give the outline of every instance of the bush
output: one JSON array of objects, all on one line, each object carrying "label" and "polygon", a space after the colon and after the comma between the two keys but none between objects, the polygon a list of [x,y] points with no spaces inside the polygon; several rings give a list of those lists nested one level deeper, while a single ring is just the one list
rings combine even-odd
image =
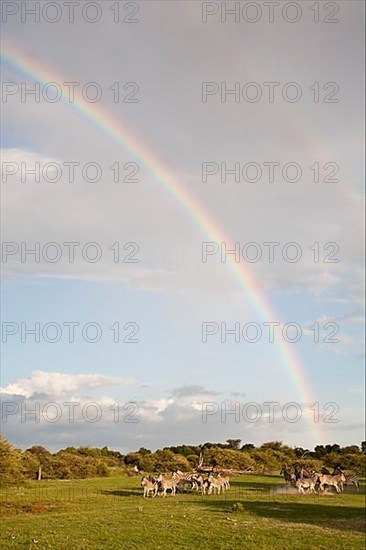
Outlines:
[{"label": "bush", "polygon": [[41,464],[38,458],[33,454],[28,451],[24,451],[21,455],[21,462],[23,474],[27,479],[38,479],[38,474],[39,468]]},{"label": "bush", "polygon": [[109,477],[111,474],[111,472],[107,465],[104,461],[100,461],[97,466],[97,472],[96,472],[98,477]]},{"label": "bush", "polygon": [[15,483],[20,481],[23,477],[23,472],[21,458],[21,452],[17,450],[0,435],[0,485],[7,485]]},{"label": "bush", "polygon": [[81,447],[68,447],[53,454],[40,445],[35,445],[23,452],[15,448],[0,435],[0,485],[14,484],[27,479],[37,479],[39,466],[42,471],[42,479],[72,479],[111,476],[114,470],[127,475],[135,475],[134,466],[145,472],[170,472],[176,470],[189,471],[198,466],[200,452],[204,454],[204,465],[226,469],[239,470],[251,470],[262,473],[278,473],[283,465],[290,467],[297,462],[309,469],[320,471],[323,466],[332,469],[338,465],[348,473],[353,473],[359,476],[365,476],[365,454],[356,444],[342,448],[337,444],[317,446],[314,452],[309,452],[303,459],[304,450],[298,447],[293,449],[288,447],[279,441],[267,442],[257,449],[251,444],[244,445],[239,451],[240,440],[228,440],[228,444],[206,443],[200,446],[186,445],[161,449],[154,452],[144,448],[123,456],[119,451],[111,451],[107,447],[99,448],[85,446]]},{"label": "bush", "polygon": [[204,457],[205,463],[214,466],[230,469],[244,470],[255,467],[255,463],[251,457],[249,453],[231,449],[212,448],[204,453]]}]

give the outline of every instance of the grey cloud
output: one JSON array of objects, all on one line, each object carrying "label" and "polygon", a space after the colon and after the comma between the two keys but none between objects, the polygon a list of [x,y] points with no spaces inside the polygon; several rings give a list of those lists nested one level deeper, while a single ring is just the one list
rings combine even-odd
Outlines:
[{"label": "grey cloud", "polygon": [[177,388],[173,389],[172,392],[173,395],[179,397],[187,397],[201,395],[219,395],[220,392],[217,392],[209,390],[200,385],[186,385],[188,386],[184,386]]}]

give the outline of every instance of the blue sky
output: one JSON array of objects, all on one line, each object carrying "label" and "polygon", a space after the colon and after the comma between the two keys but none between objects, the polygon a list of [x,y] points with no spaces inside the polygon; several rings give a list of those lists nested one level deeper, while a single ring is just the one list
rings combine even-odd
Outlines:
[{"label": "blue sky", "polygon": [[[254,344],[211,337],[206,345],[201,342],[202,323],[295,322],[303,329],[302,339],[293,345],[318,404],[337,403],[339,423],[323,425],[324,442],[358,443],[364,438],[362,425],[364,394],[362,267],[363,219],[360,186],[363,179],[361,27],[359,23],[362,7],[358,2],[342,3],[339,25],[317,25],[305,18],[291,27],[283,21],[247,26],[224,25],[215,19],[203,25],[197,3],[140,2],[140,23],[115,28],[105,15],[93,28],[79,18],[72,25],[65,20],[51,26],[42,20],[38,25],[12,17],[3,27],[16,45],[70,80],[99,83],[103,90],[102,105],[155,155],[210,214],[232,242],[243,243],[277,241],[282,245],[295,241],[304,253],[296,265],[276,256],[274,264],[264,260],[245,265],[278,317],[274,320],[261,317],[228,266],[215,257],[201,263],[201,243],[208,240],[189,215],[161,186],[141,162],[60,103],[21,101],[17,94],[3,104],[3,161],[31,167],[34,163],[97,162],[103,169],[103,179],[95,185],[82,180],[79,170],[74,183],[68,182],[65,169],[59,182],[21,182],[18,174],[2,184],[3,242],[32,243],[98,242],[104,255],[97,264],[85,262],[78,253],[75,263],[69,263],[64,255],[59,263],[22,261],[18,253],[3,265],[2,322],[29,323],[97,322],[104,331],[99,343],[84,342],[77,330],[75,343],[68,343],[66,331],[59,342],[21,343],[18,333],[2,346],[2,389],[6,403],[98,402],[105,412],[113,401],[139,403],[139,424],[113,423],[107,413],[93,426],[79,417],[75,426],[62,418],[58,423],[22,423],[16,413],[4,425],[4,434],[21,447],[38,443],[54,448],[80,442],[129,449],[238,437],[258,443],[277,438],[291,444],[313,447],[316,443],[307,399],[300,395],[276,346],[263,338]],[[221,103],[216,97],[201,103],[202,81],[235,83],[257,81],[299,82],[305,98],[295,105],[279,99],[272,103]],[[260,424],[222,422],[217,414],[204,425],[200,408],[204,402],[259,402],[298,402],[305,414],[299,426],[283,421],[280,414],[272,425],[264,414]],[[202,162],[258,162],[298,162],[304,175],[298,183],[289,183],[277,176],[275,182],[241,183],[212,179],[205,185],[201,179]],[[139,82],[139,104],[114,104],[108,86],[115,82]],[[308,88],[315,82],[338,82],[340,102],[336,104],[313,103]],[[109,166],[116,162],[139,162],[140,168],[138,184],[114,184]],[[114,264],[109,248],[114,242],[125,243],[139,243],[138,264]],[[113,343],[110,327],[114,322],[139,324],[138,344]],[[308,166],[336,162],[339,166],[339,183],[313,183]],[[337,323],[339,343],[314,343],[309,328],[314,323]],[[339,245],[338,263],[315,263],[309,247],[315,242]],[[5,67],[3,81],[24,81],[12,68]]]}]

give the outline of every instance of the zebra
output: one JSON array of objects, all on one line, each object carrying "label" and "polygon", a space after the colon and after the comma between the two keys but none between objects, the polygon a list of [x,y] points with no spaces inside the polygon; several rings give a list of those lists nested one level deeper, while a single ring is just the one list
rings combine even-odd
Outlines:
[{"label": "zebra", "polygon": [[223,492],[225,490],[230,489],[230,478],[227,476],[224,477],[220,474],[218,474],[217,478],[220,482],[221,480],[222,487]]},{"label": "zebra", "polygon": [[358,492],[360,489],[359,479],[356,475],[348,474],[344,474],[345,480],[343,483],[345,486],[354,484]]},{"label": "zebra", "polygon": [[318,478],[320,485],[319,487],[320,491],[323,491],[325,485],[331,486],[335,487],[337,493],[340,493],[343,488],[343,484],[345,483],[345,479],[346,479],[343,473],[341,474],[332,475],[320,474],[319,473]]},{"label": "zebra", "polygon": [[359,479],[356,475],[350,474],[345,474],[339,465],[338,465],[334,468],[333,475],[344,475],[345,479],[346,480],[342,482],[342,491],[343,489],[343,485],[355,485],[356,489],[359,491],[360,486],[359,483]]},{"label": "zebra", "polygon": [[150,481],[147,477],[143,477],[141,481],[141,485],[143,488],[143,497],[145,498],[149,496],[151,494],[153,498],[156,496],[158,488],[158,484],[155,482]]},{"label": "zebra", "polygon": [[192,488],[194,491],[194,489],[198,491],[200,489],[202,489],[203,482],[203,478],[202,475],[195,474],[191,474],[187,476],[187,481],[188,481],[192,484]]},{"label": "zebra", "polygon": [[224,491],[224,485],[223,480],[218,477],[216,478],[211,475],[213,474],[209,474],[209,476],[203,479],[202,488],[201,487],[202,493],[203,494],[215,494],[220,494],[222,488]]},{"label": "zebra", "polygon": [[176,493],[176,483],[174,479],[168,479],[164,478],[162,474],[160,474],[157,479],[158,485],[161,490],[161,494],[164,498],[166,496],[168,489],[171,493],[173,497]]},{"label": "zebra", "polygon": [[300,494],[305,494],[305,490],[303,489],[309,489],[309,493],[315,493],[315,486],[317,481],[317,477],[313,476],[315,477],[309,478],[299,478],[296,482],[296,486]]},{"label": "zebra", "polygon": [[192,490],[196,489],[197,490],[202,486],[203,480],[202,476],[197,474],[184,474],[178,470],[172,473],[172,479],[176,485],[177,491],[181,491]]},{"label": "zebra", "polygon": [[295,474],[290,473],[286,468],[287,467],[282,467],[281,472],[280,470],[280,475],[283,475],[286,483],[286,485],[292,484],[290,485],[295,485],[296,479],[296,478]]}]

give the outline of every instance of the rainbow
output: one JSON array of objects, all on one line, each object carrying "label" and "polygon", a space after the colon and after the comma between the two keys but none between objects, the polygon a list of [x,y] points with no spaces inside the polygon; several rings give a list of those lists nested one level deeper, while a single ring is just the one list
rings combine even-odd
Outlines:
[{"label": "rainbow", "polygon": [[[89,122],[114,142],[139,160],[153,176],[155,180],[174,200],[208,239],[217,243],[230,243],[230,239],[192,195],[186,192],[183,186],[166,168],[159,159],[154,156],[150,149],[133,135],[131,131],[113,118],[106,110],[96,103],[87,103],[76,89],[73,104],[68,99],[68,88],[61,83],[69,80],[56,73],[36,60],[7,39],[3,39],[2,60],[11,69],[27,79],[45,84],[55,81],[61,87],[63,94],[61,101],[85,120]],[[236,263],[230,254],[227,259],[227,264],[235,278],[244,289],[252,305],[263,320],[278,321],[278,317],[265,295],[259,287],[248,269],[242,264]],[[295,386],[300,400],[305,404],[315,403],[314,398],[301,363],[290,343],[279,340],[277,346],[277,350],[284,365]],[[317,444],[323,440],[323,434],[320,424],[309,420]]]}]

